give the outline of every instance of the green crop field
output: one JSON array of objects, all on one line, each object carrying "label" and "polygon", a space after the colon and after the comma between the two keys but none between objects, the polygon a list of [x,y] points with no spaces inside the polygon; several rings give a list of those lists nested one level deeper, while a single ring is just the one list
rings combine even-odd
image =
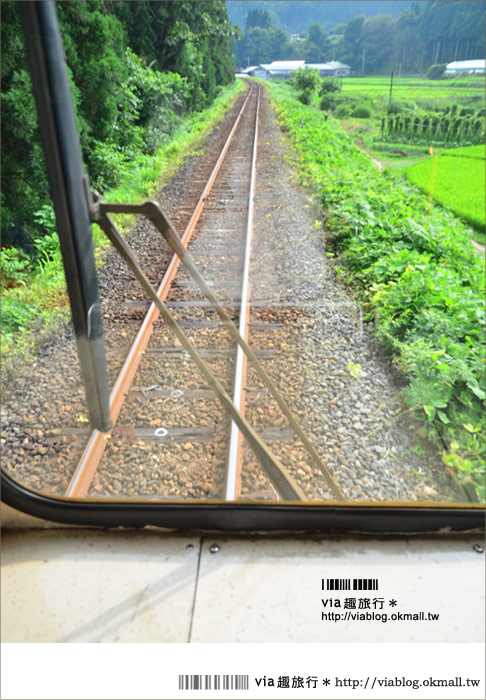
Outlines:
[{"label": "green crop field", "polygon": [[446,206],[459,216],[483,232],[485,225],[485,146],[475,146],[474,147],[455,149],[445,151],[439,156],[410,166],[406,171],[409,180],[432,198],[441,204]]},{"label": "green crop field", "polygon": [[486,153],[486,145],[477,145],[475,146],[453,149],[450,150],[444,153],[450,157],[462,157],[478,159],[485,161]]},{"label": "green crop field", "polygon": [[[473,97],[478,98],[484,102],[485,79],[481,77],[466,78],[453,80],[434,80],[402,78],[393,77],[392,97],[399,100],[410,100],[425,99],[445,101],[450,100],[460,101],[464,99],[468,101]],[[342,80],[342,89],[344,93],[361,93],[365,96],[373,98],[388,98],[390,91],[390,77],[366,77],[364,78],[347,78]]]},{"label": "green crop field", "polygon": [[[472,107],[475,112],[485,106],[485,81],[483,77],[474,77],[451,80],[429,80],[417,78],[400,78],[394,77],[392,88],[392,101],[403,103],[413,109],[443,111],[455,105],[462,107]],[[387,108],[390,100],[390,77],[379,77],[349,78],[341,80],[342,94],[354,98],[361,98],[379,112]]]}]

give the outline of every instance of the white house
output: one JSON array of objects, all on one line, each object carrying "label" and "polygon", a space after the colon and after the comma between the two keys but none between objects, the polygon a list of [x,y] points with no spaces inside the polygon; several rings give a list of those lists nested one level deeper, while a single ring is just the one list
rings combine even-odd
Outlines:
[{"label": "white house", "polygon": [[445,75],[471,74],[480,75],[485,75],[485,66],[486,62],[485,59],[476,59],[478,60],[455,61],[446,65]]},{"label": "white house", "polygon": [[247,75],[253,75],[255,70],[259,68],[258,64],[254,66],[249,66],[241,71],[242,74]]},{"label": "white house", "polygon": [[295,60],[293,61],[274,61],[268,64],[261,64],[258,66],[250,66],[241,72],[248,75],[269,80],[280,79],[288,79],[293,71],[306,67],[318,69],[321,76],[350,76],[350,67],[337,61],[332,61],[327,63],[313,64],[306,64],[304,60]]},{"label": "white house", "polygon": [[305,67],[313,68],[319,70],[321,77],[326,76],[340,76],[347,77],[350,75],[351,67],[347,65],[337,61],[333,61],[325,63],[315,63],[305,64]]},{"label": "white house", "polygon": [[288,79],[293,71],[294,71],[305,66],[305,60],[299,60],[297,61],[274,61],[270,64],[264,64],[268,72],[268,79],[272,80],[275,79]]}]

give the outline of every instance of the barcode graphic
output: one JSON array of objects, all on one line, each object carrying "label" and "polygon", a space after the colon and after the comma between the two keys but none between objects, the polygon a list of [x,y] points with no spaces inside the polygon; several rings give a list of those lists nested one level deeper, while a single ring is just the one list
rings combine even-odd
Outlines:
[{"label": "barcode graphic", "polygon": [[[338,591],[343,590],[361,590],[365,591],[378,590],[378,579],[352,579],[326,579],[326,590]],[[322,588],[324,591],[324,578],[322,581]]]},{"label": "barcode graphic", "polygon": [[249,690],[249,675],[241,675],[221,674],[217,675],[203,674],[178,675],[179,683],[179,690]]}]

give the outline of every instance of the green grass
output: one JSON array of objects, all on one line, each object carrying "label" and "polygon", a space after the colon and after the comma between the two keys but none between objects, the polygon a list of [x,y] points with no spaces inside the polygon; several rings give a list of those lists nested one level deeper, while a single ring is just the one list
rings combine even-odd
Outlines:
[{"label": "green grass", "polygon": [[431,198],[450,209],[481,232],[475,238],[484,244],[485,212],[485,173],[484,146],[473,147],[449,150],[445,151],[440,155],[410,166],[405,172],[411,182],[417,186]]}]

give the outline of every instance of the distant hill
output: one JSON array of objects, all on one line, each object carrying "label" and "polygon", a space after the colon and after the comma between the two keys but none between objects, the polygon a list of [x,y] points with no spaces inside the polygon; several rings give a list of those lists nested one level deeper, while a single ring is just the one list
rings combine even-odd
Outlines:
[{"label": "distant hill", "polygon": [[396,17],[405,9],[412,4],[412,0],[280,0],[227,0],[226,3],[229,20],[244,32],[248,10],[257,8],[265,10],[269,13],[274,23],[291,33],[296,33],[307,30],[310,23],[321,23],[327,31],[341,23],[347,23],[356,16],[362,14],[368,17],[383,13],[391,14]]}]

